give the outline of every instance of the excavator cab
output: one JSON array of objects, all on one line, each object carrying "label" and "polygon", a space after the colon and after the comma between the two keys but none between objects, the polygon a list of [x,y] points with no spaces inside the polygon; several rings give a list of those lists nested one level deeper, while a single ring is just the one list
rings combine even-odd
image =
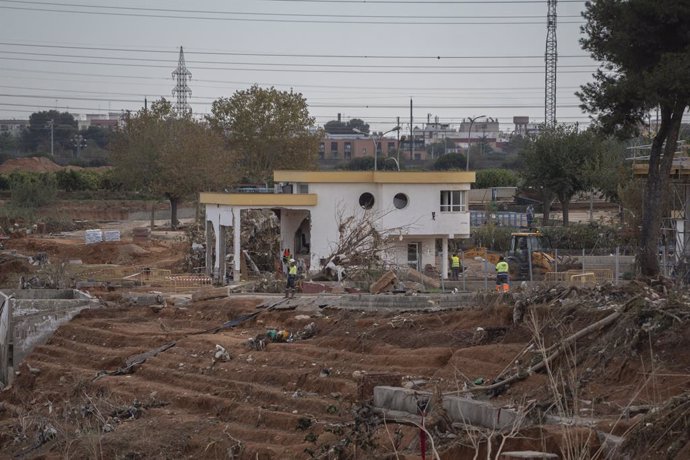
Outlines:
[{"label": "excavator cab", "polygon": [[[510,275],[512,280],[539,280],[543,279],[545,273],[553,270],[554,260],[552,247],[549,238],[538,232],[521,232],[511,234],[511,243],[507,258],[510,269]],[[530,273],[530,264],[531,266],[531,276]]]}]

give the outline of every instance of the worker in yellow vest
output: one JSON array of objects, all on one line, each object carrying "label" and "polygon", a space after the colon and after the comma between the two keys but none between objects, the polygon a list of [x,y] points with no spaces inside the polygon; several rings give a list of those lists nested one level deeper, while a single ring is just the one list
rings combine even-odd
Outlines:
[{"label": "worker in yellow vest", "polygon": [[451,266],[452,274],[451,276],[452,280],[457,280],[459,279],[460,267],[460,257],[456,254],[458,253],[453,253],[451,259]]},{"label": "worker in yellow vest", "polygon": [[496,292],[508,292],[510,288],[509,283],[509,265],[505,260],[503,256],[500,256],[497,264],[496,265],[496,270],[497,274],[496,279]]},{"label": "worker in yellow vest", "polygon": [[290,259],[289,262],[287,282],[285,296],[285,298],[294,297],[296,286],[296,281],[298,272],[295,259]]}]

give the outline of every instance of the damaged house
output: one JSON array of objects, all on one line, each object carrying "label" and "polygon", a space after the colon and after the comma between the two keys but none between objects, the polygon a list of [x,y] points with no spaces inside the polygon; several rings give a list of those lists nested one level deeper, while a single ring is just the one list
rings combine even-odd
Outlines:
[{"label": "damaged house", "polygon": [[[468,207],[469,185],[475,181],[475,172],[303,171],[274,171],[274,188],[260,193],[200,193],[200,203],[206,207],[206,240],[216,244],[206,244],[207,271],[219,280],[227,271],[236,282],[242,277],[240,257],[233,257],[232,267],[225,267],[226,253],[242,254],[240,232],[243,210],[258,209],[272,209],[280,219],[281,252],[274,255],[278,261],[285,247],[309,273],[319,272],[329,264],[362,264],[373,258],[390,267],[407,266],[421,271],[430,266],[447,277],[448,271],[448,239],[470,237],[470,215]],[[226,234],[233,232],[233,249],[225,248]]]}]

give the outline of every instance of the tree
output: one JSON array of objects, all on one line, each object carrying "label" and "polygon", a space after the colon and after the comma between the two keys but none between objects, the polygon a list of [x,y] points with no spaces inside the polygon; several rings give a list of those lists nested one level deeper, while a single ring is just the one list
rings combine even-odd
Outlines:
[{"label": "tree", "polygon": [[484,169],[476,171],[476,181],[472,188],[510,187],[518,186],[518,176],[514,171],[506,169],[493,168],[489,169]]},{"label": "tree", "polygon": [[348,162],[341,166],[341,169],[355,171],[359,171],[374,170],[374,158],[368,156],[366,157],[360,157],[354,158]]},{"label": "tree", "polygon": [[324,131],[330,134],[353,134],[356,132],[352,129],[356,129],[362,133],[369,134],[370,130],[370,126],[362,120],[356,118],[345,122],[338,120],[331,120],[324,125]]},{"label": "tree", "polygon": [[464,155],[457,153],[452,153],[448,154],[442,155],[433,163],[433,170],[464,170],[466,165],[466,159]]},{"label": "tree", "polygon": [[94,142],[99,148],[104,149],[108,147],[112,133],[111,129],[98,126],[89,126],[86,130],[82,130],[81,133],[84,139],[95,141]]},{"label": "tree", "polygon": [[638,258],[643,276],[656,276],[659,272],[657,253],[664,205],[668,197],[669,178],[683,114],[690,103],[690,20],[690,2],[673,0],[599,0],[586,3],[584,32],[587,36],[581,40],[582,47],[604,65],[594,75],[594,81],[583,86],[578,94],[582,102],[582,108],[592,114],[598,128],[606,132],[627,136],[638,131],[647,113],[658,108],[661,120],[650,150],[649,169],[645,191],[640,246]]},{"label": "tree", "polygon": [[238,167],[241,168],[241,174],[254,182],[271,182],[274,169],[316,169],[318,162],[318,148],[321,137],[320,133],[314,129],[315,118],[309,116],[307,102],[300,93],[279,91],[274,88],[264,89],[254,85],[249,90],[237,91],[231,98],[220,98],[212,103],[212,114],[206,118],[215,130],[225,135],[231,148],[239,157]]},{"label": "tree", "polygon": [[597,163],[601,155],[601,143],[592,131],[579,132],[576,128],[560,125],[545,131],[535,140],[523,149],[520,154],[523,166],[522,173],[525,180],[525,185],[531,186],[541,191],[544,201],[544,220],[548,221],[549,207],[554,195],[559,200],[563,213],[563,225],[569,225],[569,204],[573,196],[577,193],[591,188],[591,171]]},{"label": "tree", "polygon": [[115,179],[128,187],[164,196],[171,202],[171,224],[174,229],[178,226],[177,209],[181,199],[199,192],[218,190],[234,182],[231,156],[223,149],[223,139],[204,125],[188,117],[176,117],[169,102],[164,99],[153,103],[150,110],[143,109],[135,113],[126,113],[123,128],[116,132],[113,141],[113,161],[115,168]]},{"label": "tree", "polygon": [[55,150],[72,150],[72,138],[77,132],[77,122],[71,114],[67,112],[60,112],[56,110],[33,112],[29,119],[29,128],[23,132],[21,146],[21,150],[29,152],[35,152],[39,150],[50,151],[51,145],[51,134],[50,123],[52,120],[53,126],[53,142]]},{"label": "tree", "polygon": [[0,133],[0,153],[4,153],[15,152],[18,144],[17,138],[13,135],[8,132]]},{"label": "tree", "polygon": [[440,141],[435,142],[427,146],[427,153],[433,158],[438,158],[441,156],[446,154],[449,149],[455,148],[455,145],[453,141],[447,138]]}]

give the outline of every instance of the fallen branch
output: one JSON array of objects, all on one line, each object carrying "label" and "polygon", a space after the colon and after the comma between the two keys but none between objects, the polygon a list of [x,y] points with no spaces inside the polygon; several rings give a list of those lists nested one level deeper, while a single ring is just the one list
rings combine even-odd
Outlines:
[{"label": "fallen branch", "polygon": [[112,371],[101,370],[92,381],[97,380],[106,375],[124,375],[133,373],[137,367],[144,363],[147,359],[155,356],[175,346],[176,342],[173,341],[163,345],[155,349],[142,353],[128,357],[125,361],[125,366]]},{"label": "fallen branch", "polygon": [[477,386],[464,390],[460,390],[444,393],[445,394],[456,394],[469,393],[477,391],[489,391],[524,379],[543,368],[554,359],[559,356],[561,352],[566,346],[575,341],[607,326],[617,320],[622,314],[639,296],[636,296],[628,301],[621,309],[616,311],[608,316],[586,327],[574,334],[544,350],[543,354],[551,353],[545,359],[523,371],[517,373],[506,379],[491,385],[483,386]]}]

